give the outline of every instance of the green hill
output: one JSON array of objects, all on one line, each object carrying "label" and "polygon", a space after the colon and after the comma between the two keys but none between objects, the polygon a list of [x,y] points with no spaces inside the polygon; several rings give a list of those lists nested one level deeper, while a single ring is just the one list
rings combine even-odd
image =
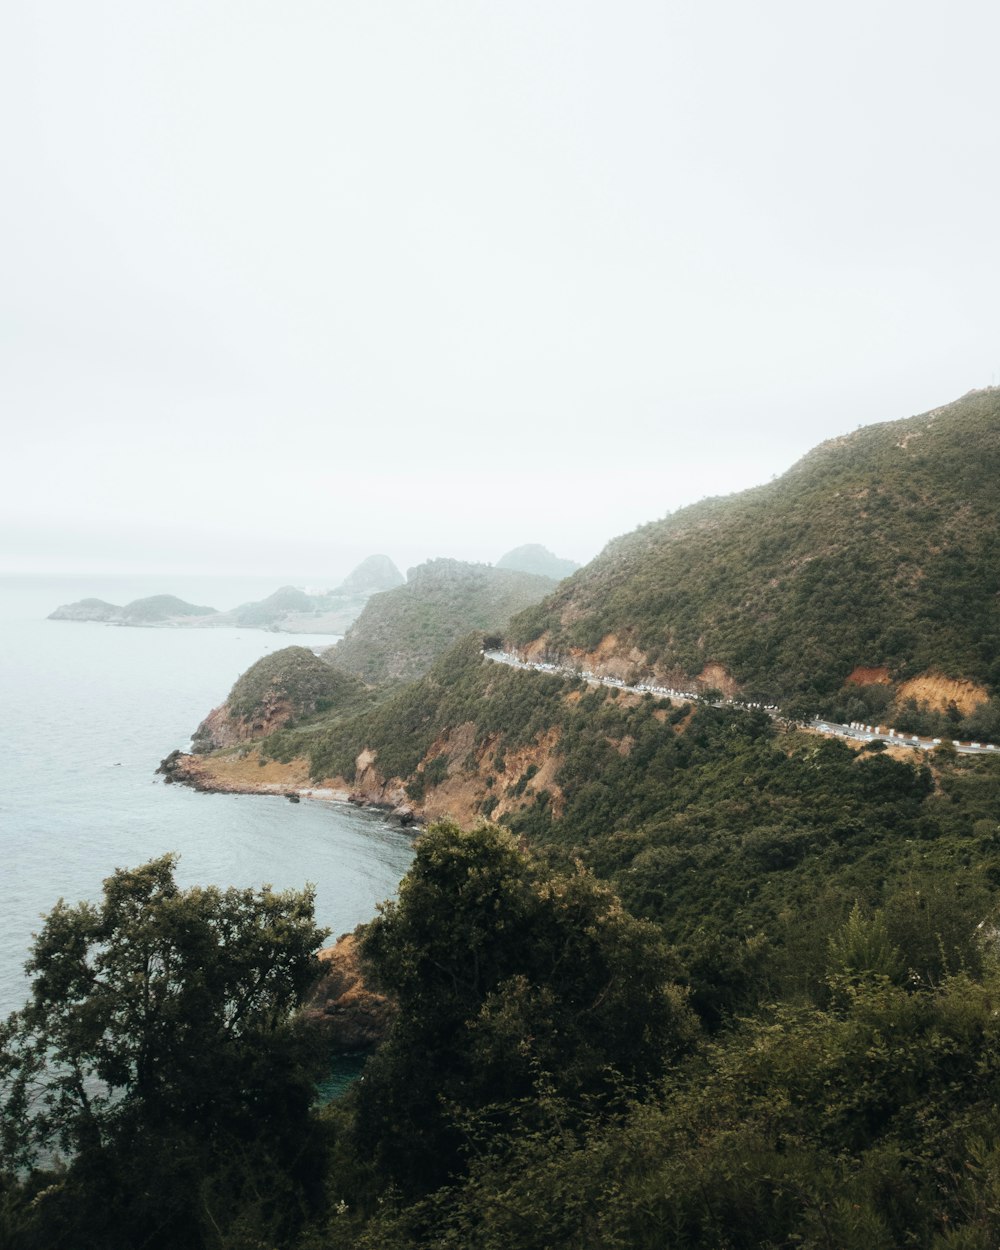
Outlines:
[{"label": "green hill", "polygon": [[553,586],[553,580],[526,573],[439,558],[409,570],[406,585],[373,596],[345,636],[326,656],[335,667],[356,674],[370,683],[415,679],[458,639],[473,630],[489,631],[502,630],[514,614],[541,599]]},{"label": "green hill", "polygon": [[261,658],[237,679],[223,705],[213,710],[193,734],[193,750],[202,753],[263,737],[298,721],[334,709],[339,713],[358,710],[367,700],[363,685],[355,676],[334,670],[306,647],[288,647]]},{"label": "green hill", "polygon": [[631,669],[678,681],[731,682],[737,689],[816,707],[837,698],[853,674],[857,685],[900,683],[926,673],[976,685],[970,705],[1000,687],[1000,388],[972,392],[956,402],[917,417],[868,427],[822,444],[774,482],[730,497],[708,499],[612,541],[597,559],[512,623],[508,639],[519,646],[628,663]]},{"label": "green hill", "polygon": [[[488,661],[481,633],[467,635],[417,679],[283,727],[255,749],[268,762],[307,761],[313,779],[340,778],[371,801],[412,802],[423,820],[448,811],[470,826],[486,815],[507,828],[433,826],[417,842],[414,869],[359,940],[366,974],[399,1008],[390,1032],[349,1097],[326,1113],[328,1208],[295,1247],[593,1249],[744,1250],[793,1245],[842,1250],[985,1250],[999,1243],[1000,966],[1000,758],[855,747],[742,708],[670,704],[653,696]],[[817,448],[778,482],[727,500],[709,500],[619,540],[511,627],[518,644],[604,664],[752,683],[794,699],[897,699],[907,688],[996,691],[998,393],[986,391],[920,418],[865,430]]]},{"label": "green hill", "polygon": [[202,617],[214,615],[218,609],[207,606],[191,604],[175,596],[163,594],[135,600],[125,606],[122,610],[122,619],[125,624],[160,623],[190,617]]},{"label": "green hill", "polygon": [[[564,998],[535,972],[533,944],[519,965],[506,965],[524,941],[526,895],[505,864],[473,860],[473,840],[446,860],[421,841],[440,888],[404,884],[407,928],[386,945],[374,926],[376,964],[407,989],[398,1026],[369,1066],[357,1099],[344,1111],[364,1158],[404,1193],[390,1212],[344,1182],[340,1192],[370,1220],[370,1245],[619,1246],[684,1250],[802,1244],[819,1247],[988,1246],[1000,1227],[974,1200],[994,1173],[962,1160],[1000,1158],[993,1103],[1000,1086],[996,1021],[1000,758],[898,757],[779,727],[762,713],[712,707],[682,708],[573,679],[490,664],[471,637],[424,676],[353,720],[274,736],[269,749],[289,759],[311,749],[314,777],[336,774],[371,787],[373,766],[433,811],[470,792],[547,866],[573,874],[574,890],[585,890],[588,872],[612,888],[626,915],[653,926],[670,955],[662,968],[699,1022],[691,1056],[679,1061],[661,1040],[663,1065],[675,1063],[659,1092],[627,1094],[611,1106],[563,1092],[594,1054],[585,1041],[562,1051]],[[579,920],[573,959],[592,955],[606,925],[594,924],[579,895],[555,881],[544,895]],[[637,949],[631,968],[607,969],[598,991],[572,999],[574,1024],[650,963]],[[933,1241],[931,1231],[943,1216],[982,1231],[981,1240]],[[403,1220],[437,1219],[436,1237],[407,1240]],[[459,1023],[438,1021],[473,986]],[[460,1110],[441,1124],[442,1088]],[[925,1200],[938,1174],[956,1178]],[[496,1235],[477,1240],[479,1221]]]}]

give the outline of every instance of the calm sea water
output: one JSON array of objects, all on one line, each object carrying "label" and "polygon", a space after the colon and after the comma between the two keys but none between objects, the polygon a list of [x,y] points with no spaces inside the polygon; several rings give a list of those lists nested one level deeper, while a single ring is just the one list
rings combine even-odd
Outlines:
[{"label": "calm sea water", "polygon": [[393,895],[412,858],[411,838],[370,813],[345,806],[305,801],[296,805],[278,797],[199,794],[153,776],[158,763],[172,748],[185,747],[200,718],[224,699],[235,678],[258,658],[285,645],[330,645],[330,637],[294,636],[239,629],[191,630],[126,628],[43,619],[55,607],[91,594],[119,604],[147,594],[168,593],[222,608],[270,593],[277,584],[188,580],[0,578],[0,690],[4,735],[0,756],[0,1016],[21,1005],[28,991],[23,966],[41,917],[61,896],[69,902],[99,898],[102,880],[117,867],[133,867],[167,851],[179,852],[179,883],[293,888],[315,883],[317,919],[336,936],[371,918],[379,901]]}]

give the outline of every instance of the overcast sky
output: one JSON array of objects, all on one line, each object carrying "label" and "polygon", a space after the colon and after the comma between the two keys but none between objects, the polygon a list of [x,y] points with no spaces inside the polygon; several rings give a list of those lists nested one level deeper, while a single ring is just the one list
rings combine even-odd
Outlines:
[{"label": "overcast sky", "polygon": [[488,560],[527,540],[585,562],[611,537],[696,499],[765,482],[826,436],[929,409],[1000,378],[1000,116],[996,80],[1000,8],[995,2],[739,0],[427,0],[6,0],[0,9],[0,411],[3,417],[0,569],[260,572],[315,577],[340,574],[368,551],[386,551],[401,567],[438,554]]}]

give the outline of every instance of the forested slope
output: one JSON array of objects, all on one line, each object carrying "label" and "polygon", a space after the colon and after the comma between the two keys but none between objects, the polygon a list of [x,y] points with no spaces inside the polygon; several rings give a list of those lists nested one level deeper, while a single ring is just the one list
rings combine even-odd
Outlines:
[{"label": "forested slope", "polygon": [[[434,824],[419,837],[412,873],[357,940],[370,982],[398,1006],[391,1030],[348,1099],[323,1113],[304,1165],[326,1181],[304,1200],[274,1201],[273,1243],[293,1250],[755,1250],[788,1245],[810,1250],[990,1250],[1000,1242],[1000,1024],[1000,758],[957,756],[947,743],[927,754],[829,739],[758,711],[667,700],[485,660],[482,631],[462,638],[409,684],[326,688],[314,657],[294,654],[238,683],[233,703],[254,715],[294,695],[298,715],[235,753],[355,788],[355,799],[412,805],[420,819],[451,811],[463,822]],[[799,701],[896,699],[912,677],[996,690],[998,393],[990,390],[920,418],[865,430],[819,448],[776,483],[728,500],[711,500],[619,540],[514,625],[519,645],[665,672],[724,674]],[[217,1183],[226,1207],[207,1191],[192,1205],[201,1245],[249,1245],[260,1207],[252,1158]],[[69,1209],[45,1171],[23,1179],[7,1171],[8,1218],[27,1250]]]},{"label": "forested slope", "polygon": [[512,616],[541,599],[555,584],[553,579],[520,571],[439,558],[409,570],[406,584],[373,596],[342,640],[326,654],[333,667],[355,674],[371,684],[412,680],[424,674],[433,662],[459,639],[472,630],[498,630],[504,628]]},{"label": "forested slope", "polygon": [[1000,684],[1000,390],[993,387],[921,416],[868,427],[822,444],[772,483],[730,497],[708,499],[611,542],[599,557],[513,623],[508,636],[516,645],[626,658],[634,667],[697,678],[708,665],[721,666],[742,689],[785,700],[795,697],[817,704],[834,696],[858,668],[897,682],[928,672],[969,681],[995,694]]}]

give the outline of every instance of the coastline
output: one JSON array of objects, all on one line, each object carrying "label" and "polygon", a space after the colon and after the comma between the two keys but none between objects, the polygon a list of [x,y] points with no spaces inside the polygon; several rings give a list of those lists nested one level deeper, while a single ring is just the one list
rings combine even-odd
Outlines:
[{"label": "coastline", "polygon": [[181,784],[200,792],[211,793],[269,795],[297,802],[303,799],[338,804],[345,804],[377,810],[388,820],[406,828],[418,828],[418,814],[416,806],[407,801],[400,787],[381,785],[375,788],[352,786],[343,777],[327,778],[315,783],[310,777],[308,762],[303,756],[286,763],[262,758],[258,746],[248,749],[240,748],[209,755],[194,755],[175,750],[162,760],[155,772],[163,776],[164,784]]}]

